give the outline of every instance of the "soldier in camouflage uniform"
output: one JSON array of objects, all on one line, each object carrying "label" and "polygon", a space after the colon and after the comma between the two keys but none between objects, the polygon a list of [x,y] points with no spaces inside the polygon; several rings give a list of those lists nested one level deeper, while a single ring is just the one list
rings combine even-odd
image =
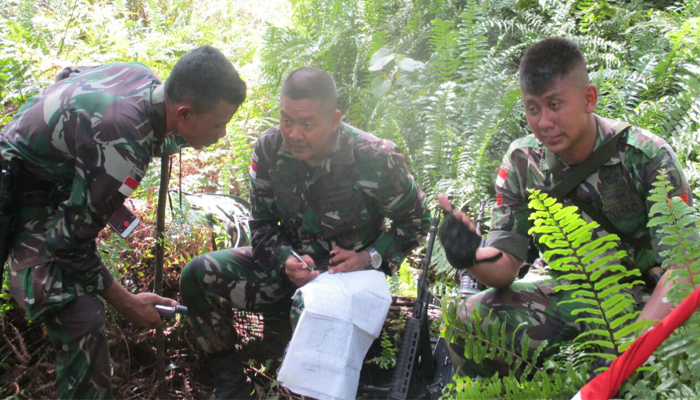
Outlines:
[{"label": "soldier in camouflage uniform", "polygon": [[[184,268],[181,279],[181,293],[184,304],[189,307],[192,323],[199,343],[217,372],[214,398],[234,398],[250,396],[250,388],[245,384],[238,356],[234,349],[237,339],[232,323],[233,308],[262,310],[277,309],[289,310],[291,297],[297,288],[316,278],[320,272],[334,273],[376,268],[390,274],[398,268],[407,253],[417,246],[426,233],[430,222],[424,196],[407,170],[404,157],[392,142],[380,139],[339,121],[342,115],[336,109],[336,88],[332,77],[324,71],[314,68],[302,68],[291,73],[282,85],[280,107],[280,125],[263,133],[256,142],[251,162],[252,247],[218,251],[195,258]],[[295,297],[291,319],[296,320],[303,306]],[[291,254],[294,249],[315,271],[310,271]],[[387,230],[385,219],[392,221]]]},{"label": "soldier in camouflage uniform", "polygon": [[[476,264],[467,269],[474,278],[492,288],[472,296],[458,307],[462,320],[470,318],[470,312],[476,308],[483,317],[492,312],[490,318],[485,318],[484,325],[505,321],[510,334],[524,321],[527,327],[518,331],[515,344],[520,346],[526,334],[533,349],[545,340],[551,345],[572,339],[580,333],[582,328],[571,314],[576,304],[559,304],[570,298],[568,294],[554,292],[555,278],[546,268],[531,270],[523,279],[515,280],[528,249],[528,231],[530,227],[528,203],[529,188],[548,192],[571,173],[573,167],[581,163],[613,135],[618,122],[594,114],[598,90],[589,82],[583,56],[575,43],[555,37],[535,44],[527,52],[520,66],[520,84],[528,123],[534,134],[513,142],[503,159],[496,183],[497,200],[492,215],[492,228],[487,239],[487,246],[476,250]],[[647,198],[660,169],[665,169],[674,188],[673,194],[692,204],[691,191],[674,152],[664,140],[643,129],[631,127],[623,132],[614,156],[574,189],[575,195],[601,212],[620,231],[642,242],[652,242],[648,248],[622,241],[621,247],[630,255],[621,262],[629,268],[637,267],[645,275],[661,263],[659,241],[654,230],[647,228],[648,214],[651,205]],[[632,290],[643,313],[638,317],[655,321],[670,312],[671,305],[662,301],[671,284],[663,277],[657,286],[639,287]],[[464,360],[455,345],[452,359],[464,375],[491,374],[495,370]],[[447,210],[451,208],[446,198],[440,194],[441,205]],[[473,230],[473,226],[461,212],[456,215]],[[498,257],[499,251],[503,256],[492,262],[477,262],[492,257]],[[608,234],[599,227],[597,236]],[[584,213],[585,220],[593,219]]]},{"label": "soldier in camouflage uniform", "polygon": [[176,305],[175,301],[151,293],[131,294],[117,281],[99,256],[95,240],[112,213],[120,207],[142,179],[151,158],[184,143],[200,149],[225,136],[225,127],[245,98],[245,84],[225,56],[211,46],[204,46],[188,53],[179,60],[165,85],[149,68],[139,63],[115,63],[94,67],[68,68],[60,74],[56,83],[26,103],[1,133],[0,144],[3,159],[20,158],[22,166],[18,191],[19,220],[11,241],[9,285],[12,296],[30,319],[43,322],[57,354],[57,384],[61,398],[109,398],[111,391],[111,368],[105,326],[103,298],[137,326],[151,328],[164,325],[154,305]]}]

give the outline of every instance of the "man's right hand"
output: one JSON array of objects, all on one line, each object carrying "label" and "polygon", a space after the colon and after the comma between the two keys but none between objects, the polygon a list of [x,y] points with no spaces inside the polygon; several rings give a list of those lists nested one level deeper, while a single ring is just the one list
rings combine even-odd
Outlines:
[{"label": "man's right hand", "polygon": [[[298,261],[295,257],[290,255],[285,263],[285,273],[292,283],[299,287],[304,285],[314,279],[319,275],[319,271],[316,270],[310,271],[308,269],[302,262]],[[313,259],[307,255],[301,255],[302,259],[307,262],[310,266],[315,267]]]},{"label": "man's right hand", "polygon": [[123,316],[138,327],[147,328],[151,328],[164,327],[164,322],[154,307],[157,305],[177,306],[177,301],[159,296],[153,293],[149,293],[133,294],[124,289],[122,285],[115,281],[102,293],[102,297],[118,311]]}]

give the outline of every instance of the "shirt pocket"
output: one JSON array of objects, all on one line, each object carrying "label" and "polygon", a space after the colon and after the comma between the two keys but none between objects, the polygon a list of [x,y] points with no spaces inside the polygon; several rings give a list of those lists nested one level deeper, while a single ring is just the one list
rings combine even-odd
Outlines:
[{"label": "shirt pocket", "polygon": [[335,241],[341,248],[354,249],[362,240],[363,226],[369,223],[368,212],[366,208],[362,192],[354,186],[353,182],[341,182],[316,187],[311,192],[311,207],[316,215],[318,215],[322,226],[323,237]]}]

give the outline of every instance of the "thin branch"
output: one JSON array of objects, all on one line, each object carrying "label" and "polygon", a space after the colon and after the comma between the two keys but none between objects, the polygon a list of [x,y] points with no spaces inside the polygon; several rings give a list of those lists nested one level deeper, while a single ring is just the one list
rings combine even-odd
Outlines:
[{"label": "thin branch", "polygon": [[59,46],[56,56],[57,57],[61,54],[67,34],[68,31],[74,18],[76,9],[77,9],[77,4],[79,0],[74,0],[70,17],[67,23],[61,40]]}]

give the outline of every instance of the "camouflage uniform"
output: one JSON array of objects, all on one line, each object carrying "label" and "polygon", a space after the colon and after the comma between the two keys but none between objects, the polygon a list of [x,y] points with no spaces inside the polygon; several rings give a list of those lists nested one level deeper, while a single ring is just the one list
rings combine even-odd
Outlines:
[{"label": "camouflage uniform", "polygon": [[[0,150],[4,159],[17,158],[23,160],[18,194],[19,219],[8,262],[10,270],[9,285],[11,294],[29,318],[43,321],[57,353],[57,384],[62,398],[104,398],[110,395],[110,372],[108,347],[104,332],[104,306],[97,296],[112,284],[114,278],[99,256],[95,240],[110,215],[121,206],[141,179],[152,157],[164,149],[166,130],[164,88],[159,79],[150,69],[138,62],[81,68],[28,101],[3,130],[0,139]],[[182,144],[180,136],[166,140],[171,144]]]},{"label": "camouflage uniform", "polygon": [[[660,169],[666,169],[674,190],[671,194],[691,203],[691,191],[674,152],[664,140],[640,128],[630,127],[623,135],[616,154],[575,189],[577,197],[591,204],[609,219],[617,229],[635,238],[650,240],[653,248],[638,248],[623,242],[621,246],[629,255],[621,263],[629,268],[638,267],[644,274],[662,261],[657,255],[661,251],[655,231],[647,228],[648,214],[651,203],[646,199]],[[497,202],[492,215],[492,229],[487,238],[487,245],[509,253],[523,261],[526,257],[530,224],[528,204],[529,189],[539,189],[547,193],[566,177],[572,168],[553,153],[548,151],[533,135],[512,142],[503,160],[496,183]],[[460,304],[461,318],[467,318],[469,310],[476,308],[483,317],[492,312],[491,319],[485,319],[484,324],[506,321],[510,333],[522,322],[527,322],[527,328],[519,331],[516,343],[521,344],[525,334],[529,337],[531,348],[537,347],[544,339],[551,344],[573,339],[582,329],[570,313],[576,304],[559,305],[560,301],[568,299],[567,293],[554,293],[555,276],[545,268],[534,268],[522,279],[516,281],[506,290],[489,289],[471,297],[467,308]],[[615,121],[596,116],[598,132],[594,150],[614,135]],[[463,374],[478,373],[483,367],[465,364]],[[643,306],[642,286],[633,290],[639,308]],[[595,235],[607,234],[601,227]],[[568,198],[564,203],[570,205]],[[584,214],[586,220],[592,220]]]},{"label": "camouflage uniform", "polygon": [[[372,245],[382,256],[384,272],[390,273],[396,270],[407,253],[417,246],[426,233],[430,220],[424,196],[407,170],[403,156],[392,142],[380,139],[342,123],[331,139],[335,145],[332,154],[315,168],[293,158],[277,127],[267,131],[257,140],[251,165],[252,248],[229,249],[211,253],[193,259],[184,269],[181,278],[181,296],[190,310],[191,320],[200,344],[206,353],[219,353],[232,349],[237,339],[231,323],[233,309],[288,309],[290,297],[296,289],[284,274],[284,264],[293,249],[314,259],[318,269],[325,270],[328,266],[329,252],[335,246],[358,252]],[[295,299],[292,316],[296,316],[303,306]],[[391,227],[387,231],[385,217],[392,221]]]}]

